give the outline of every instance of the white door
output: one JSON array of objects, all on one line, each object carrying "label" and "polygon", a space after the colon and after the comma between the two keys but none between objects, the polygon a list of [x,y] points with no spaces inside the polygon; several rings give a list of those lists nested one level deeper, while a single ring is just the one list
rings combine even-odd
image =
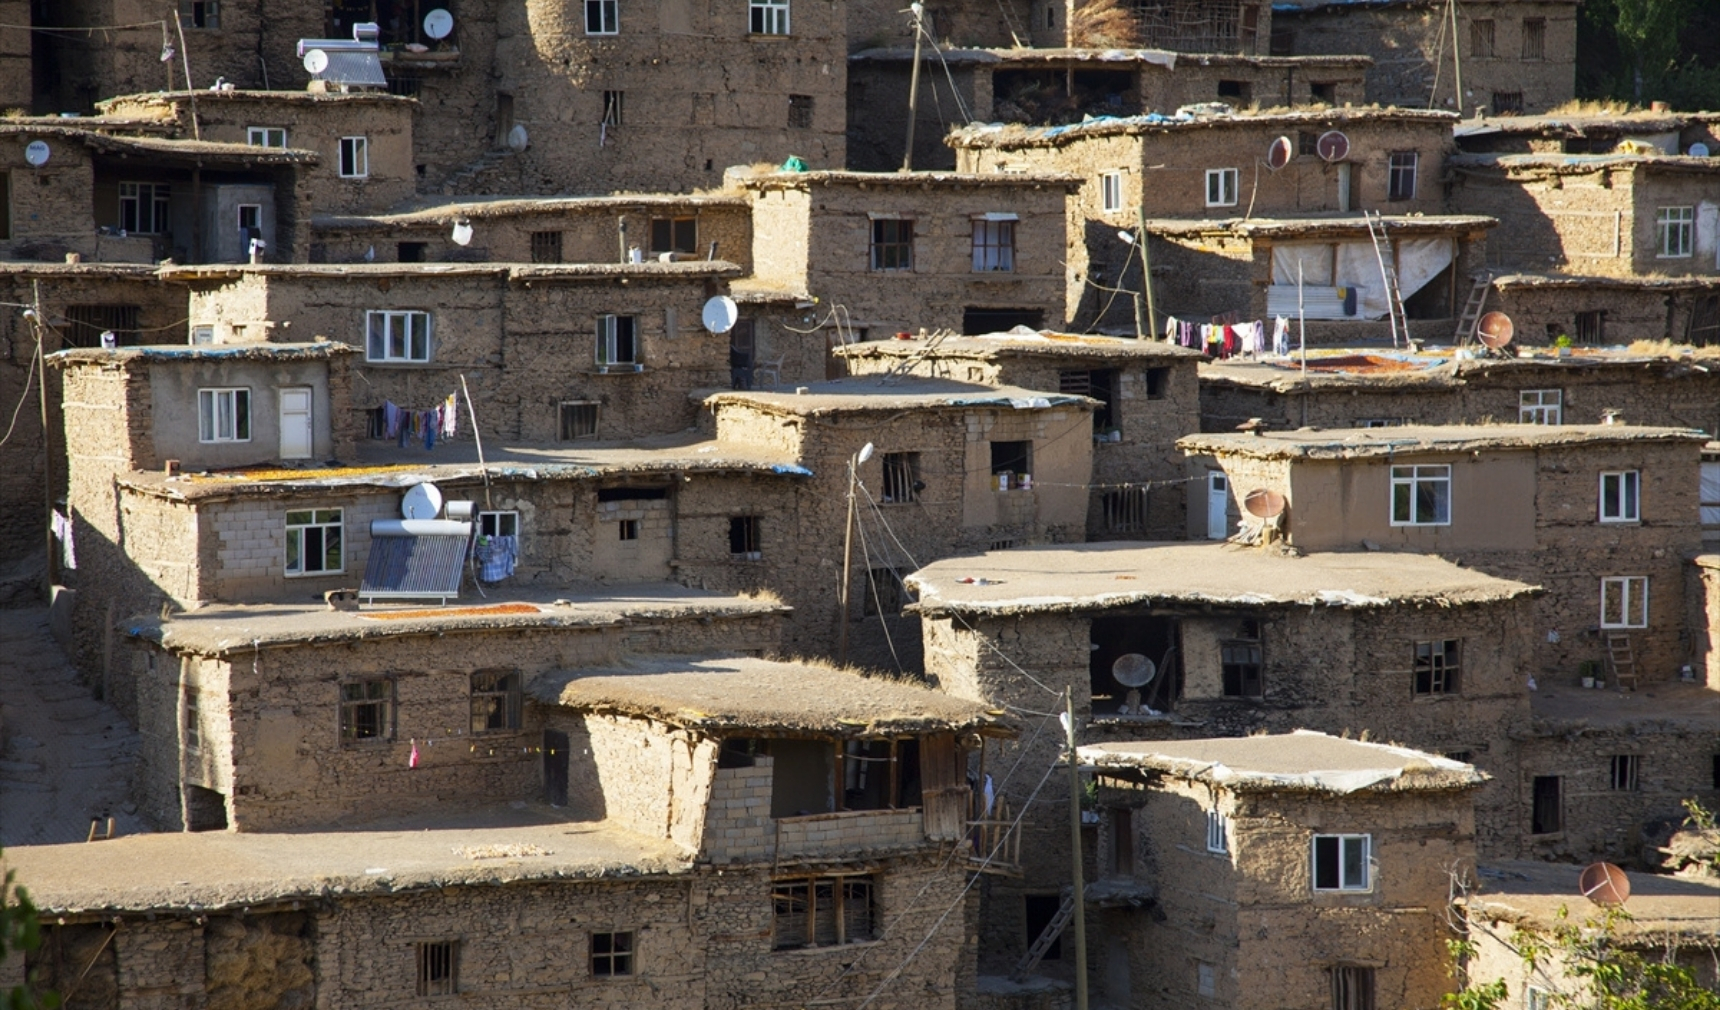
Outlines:
[{"label": "white door", "polygon": [[1348,213],[1351,209],[1351,195],[1352,165],[1347,162],[1342,162],[1337,165],[1338,207],[1339,212]]},{"label": "white door", "polygon": [[307,387],[291,387],[279,389],[280,459],[302,459],[312,457],[313,451],[312,391]]},{"label": "white door", "polygon": [[1230,502],[1227,477],[1223,471],[1209,471],[1208,480],[1207,511],[1207,538],[1217,540],[1226,539],[1230,534],[1229,510]]}]

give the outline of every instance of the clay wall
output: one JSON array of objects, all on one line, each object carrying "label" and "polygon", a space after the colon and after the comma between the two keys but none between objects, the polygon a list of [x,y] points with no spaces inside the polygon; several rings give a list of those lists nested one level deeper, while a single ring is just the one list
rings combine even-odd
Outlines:
[{"label": "clay wall", "polygon": [[[66,254],[74,252],[90,260],[104,262],[150,262],[148,243],[98,235],[93,209],[94,165],[90,150],[77,138],[8,131],[0,137],[0,184],[6,187],[10,215],[0,221],[5,237],[0,243],[0,257],[19,260],[64,261]],[[25,147],[36,140],[49,145],[49,160],[40,167],[30,166],[24,156]]]},{"label": "clay wall", "polygon": [[1491,215],[1511,225],[1497,230],[1489,245],[1489,264],[1497,269],[1550,270],[1621,277],[1632,274],[1638,198],[1634,190],[1641,177],[1627,170],[1561,174],[1522,172],[1507,176],[1495,170],[1458,169],[1451,203],[1455,212]]},{"label": "clay wall", "polygon": [[545,707],[542,717],[545,728],[566,732],[569,743],[569,809],[579,819],[611,821],[647,837],[670,840],[689,854],[703,852],[717,760],[718,740],[646,719]]},{"label": "clay wall", "polygon": [[1614,345],[1645,341],[1670,341],[1676,343],[1699,343],[1703,341],[1690,327],[1699,325],[1703,307],[1714,295],[1699,282],[1686,289],[1622,285],[1563,283],[1542,286],[1530,284],[1495,287],[1487,308],[1503,311],[1512,318],[1519,336],[1513,341],[1529,347],[1562,335],[1578,336],[1577,314],[1601,318],[1602,343]]},{"label": "clay wall", "polygon": [[[336,456],[331,417],[349,411],[348,405],[331,400],[328,361],[270,362],[220,359],[187,362],[159,362],[148,369],[151,386],[152,451],[148,459],[136,461],[139,469],[152,468],[164,459],[179,459],[186,470],[220,469],[282,458],[280,399],[284,388],[310,389],[313,430],[308,458],[323,460]],[[206,388],[241,389],[248,391],[248,437],[240,441],[212,442],[201,441],[199,391]]]}]

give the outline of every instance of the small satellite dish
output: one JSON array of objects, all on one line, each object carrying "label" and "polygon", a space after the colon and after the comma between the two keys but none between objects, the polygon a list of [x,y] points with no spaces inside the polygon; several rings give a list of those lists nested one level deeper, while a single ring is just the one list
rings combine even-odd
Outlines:
[{"label": "small satellite dish", "polygon": [[706,301],[702,311],[702,323],[705,329],[714,334],[728,333],[738,321],[738,307],[732,298],[725,296],[715,296]]},{"label": "small satellite dish", "polygon": [[1710,156],[1710,148],[1704,143],[1699,142],[1691,145],[1688,151],[1689,156],[1696,157],[1705,158]]},{"label": "small satellite dish", "polygon": [[420,483],[411,488],[404,496],[401,508],[403,519],[434,519],[441,510],[443,499],[439,489],[430,483]]},{"label": "small satellite dish", "polygon": [[463,247],[469,245],[473,238],[474,232],[470,222],[463,220],[459,220],[454,223],[451,234],[451,240],[458,245]]},{"label": "small satellite dish", "polygon": [[1631,889],[1627,874],[1617,866],[1606,862],[1597,862],[1587,866],[1582,870],[1579,880],[1579,888],[1584,897],[1600,906],[1621,906],[1630,898]]},{"label": "small satellite dish", "polygon": [[1145,686],[1155,678],[1157,672],[1155,663],[1145,655],[1134,653],[1121,655],[1112,665],[1112,677],[1122,686],[1130,688],[1139,688]]},{"label": "small satellite dish", "polygon": [[1350,142],[1347,136],[1339,131],[1333,130],[1322,134],[1317,140],[1317,152],[1322,159],[1328,162],[1338,162],[1347,158],[1350,152]]},{"label": "small satellite dish", "polygon": [[1288,137],[1280,136],[1273,141],[1269,147],[1266,159],[1267,166],[1274,172],[1287,166],[1294,154],[1294,148],[1292,142]]},{"label": "small satellite dish", "polygon": [[1491,311],[1482,316],[1477,325],[1477,337],[1483,345],[1492,350],[1498,350],[1509,344],[1514,336],[1514,325],[1509,317],[1503,312]]},{"label": "small satellite dish", "polygon": [[49,161],[51,154],[51,149],[45,141],[36,140],[29,143],[25,148],[24,154],[27,163],[33,167],[40,167]]},{"label": "small satellite dish", "polygon": [[1246,493],[1243,502],[1243,508],[1250,515],[1256,518],[1267,520],[1276,518],[1283,514],[1287,504],[1284,495],[1280,492],[1263,488],[1258,488]]},{"label": "small satellite dish", "polygon": [[439,40],[446,38],[452,31],[454,23],[452,15],[445,9],[438,8],[431,11],[425,16],[423,23],[425,34],[434,39]]},{"label": "small satellite dish", "polygon": [[312,49],[306,53],[303,59],[303,65],[307,72],[314,75],[320,75],[328,68],[329,62],[328,54],[324,50],[318,49]]},{"label": "small satellite dish", "polygon": [[523,124],[515,124],[507,135],[507,146],[516,153],[525,151],[529,145],[529,136]]}]

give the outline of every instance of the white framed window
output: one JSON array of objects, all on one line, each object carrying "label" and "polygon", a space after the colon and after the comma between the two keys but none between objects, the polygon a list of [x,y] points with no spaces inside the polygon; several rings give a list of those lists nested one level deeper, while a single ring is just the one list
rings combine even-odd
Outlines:
[{"label": "white framed window", "polygon": [[1122,172],[1107,172],[1100,175],[1100,179],[1102,210],[1106,212],[1120,212],[1123,208],[1123,191]]},{"label": "white framed window", "polygon": [[251,439],[250,394],[249,388],[205,388],[198,391],[199,441],[205,443],[228,442],[247,442]]},{"label": "white framed window", "polygon": [[1406,201],[1415,199],[1417,189],[1418,153],[1413,151],[1390,153],[1388,161],[1388,201]]},{"label": "white framed window", "polygon": [[790,35],[790,7],[789,0],[750,0],[750,30],[751,34],[770,35]]},{"label": "white framed window", "polygon": [[1601,615],[1600,627],[1612,629],[1643,628],[1648,627],[1648,602],[1649,580],[1647,576],[1620,576],[1602,578],[1600,588]]},{"label": "white framed window", "polygon": [[171,193],[170,187],[167,183],[120,182],[118,186],[120,213],[119,227],[126,232],[141,234],[163,234],[170,230],[169,210]]},{"label": "white framed window", "polygon": [[1200,997],[1211,998],[1216,995],[1216,966],[1206,962],[1197,962],[1197,992]]},{"label": "white framed window", "polygon": [[1015,241],[1015,215],[988,215],[984,218],[972,220],[972,271],[977,272],[1013,272]]},{"label": "white framed window", "polygon": [[287,148],[287,132],[284,128],[266,127],[247,127],[247,143],[251,146],[274,148]]},{"label": "white framed window", "polygon": [[1525,991],[1524,1010],[1551,1010],[1552,1005],[1549,991],[1531,985],[1526,987]]},{"label": "white framed window", "polygon": [[1410,465],[1391,467],[1391,526],[1430,526],[1450,524],[1451,479],[1449,465]]},{"label": "white framed window", "polygon": [[344,569],[343,544],[343,509],[295,510],[286,512],[286,557],[285,574],[289,577],[341,573]]},{"label": "white framed window", "polygon": [[515,511],[479,511],[479,534],[486,537],[519,536],[519,513]]},{"label": "white framed window", "polygon": [[618,0],[584,0],[585,33],[589,35],[618,35]]},{"label": "white framed window", "polygon": [[179,0],[180,25],[188,29],[216,30],[220,28],[220,0]]},{"label": "white framed window", "polygon": [[1603,523],[1640,523],[1640,471],[1632,470],[1600,473],[1599,521]]},{"label": "white framed window", "polygon": [[372,310],[367,313],[366,359],[372,362],[429,362],[431,353],[431,317],[428,312],[415,310]]},{"label": "white framed window", "polygon": [[636,320],[634,316],[606,314],[598,316],[596,326],[596,361],[599,366],[638,365],[638,350],[636,332]]},{"label": "white framed window", "polygon": [[1519,423],[1549,425],[1562,425],[1562,389],[1530,389],[1519,391]]},{"label": "white framed window", "polygon": [[1207,169],[1205,174],[1206,190],[1206,198],[1205,203],[1207,207],[1226,207],[1238,205],[1239,170],[1234,168]]},{"label": "white framed window", "polygon": [[1656,219],[1658,258],[1688,258],[1692,256],[1692,242],[1694,218],[1694,208],[1689,206],[1659,208]]},{"label": "white framed window", "polygon": [[1701,525],[1708,527],[1720,526],[1720,461],[1705,460],[1700,464],[1699,475],[1699,517]]},{"label": "white framed window", "polygon": [[1314,835],[1312,842],[1313,889],[1317,891],[1366,891],[1371,889],[1371,835],[1363,834]]},{"label": "white framed window", "polygon": [[1206,814],[1206,849],[1209,853],[1222,854],[1228,854],[1228,821],[1224,814],[1216,810],[1209,810]]},{"label": "white framed window", "polygon": [[368,139],[363,136],[340,137],[339,144],[339,176],[343,178],[366,178],[368,174]]}]

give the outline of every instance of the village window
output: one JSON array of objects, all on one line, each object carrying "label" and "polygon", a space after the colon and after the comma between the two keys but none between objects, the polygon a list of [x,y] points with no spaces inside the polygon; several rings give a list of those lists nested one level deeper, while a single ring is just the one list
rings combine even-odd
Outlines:
[{"label": "village window", "polygon": [[593,932],[590,936],[590,969],[592,977],[628,977],[634,975],[634,931],[610,931],[606,932]]},{"label": "village window", "polygon": [[392,678],[379,677],[347,682],[340,685],[340,734],[342,742],[350,744],[393,740],[394,734],[395,685]]},{"label": "village window", "polygon": [[1699,521],[1703,527],[1720,527],[1720,461],[1710,459],[1699,463]]},{"label": "village window", "polygon": [[602,92],[603,112],[601,121],[603,125],[613,126],[623,125],[624,120],[624,92],[617,90],[607,90]]},{"label": "village window", "polygon": [[1212,998],[1216,996],[1216,966],[1210,963],[1197,961],[1197,995],[1206,998]]},{"label": "village window", "polygon": [[922,804],[921,783],[920,741],[914,738],[890,739],[851,739],[844,742],[840,756],[842,783],[841,802],[836,809],[852,811],[916,808]]},{"label": "village window", "polygon": [[1100,175],[1102,211],[1107,212],[1120,212],[1123,208],[1123,195],[1122,174],[1118,172],[1107,172]]},{"label": "village window", "polygon": [[1310,103],[1330,105],[1335,105],[1337,100],[1337,86],[1335,82],[1309,82]]},{"label": "village window", "polygon": [[654,254],[666,252],[693,254],[698,251],[697,220],[692,215],[650,218],[650,251]]},{"label": "village window", "polygon": [[1223,813],[1215,809],[1206,812],[1206,852],[1217,854],[1229,854],[1229,821]]},{"label": "village window", "polygon": [[558,264],[563,262],[563,232],[558,230],[532,232],[529,239],[531,262],[541,264]]},{"label": "village window", "polygon": [[187,685],[184,690],[184,730],[183,737],[185,749],[191,752],[198,752],[201,748],[201,722],[199,702],[199,693],[195,687]]},{"label": "village window", "polygon": [[600,404],[593,401],[574,401],[559,404],[559,441],[565,441],[596,437],[598,433],[599,410]]},{"label": "village window", "polygon": [[814,96],[802,94],[789,94],[789,100],[787,118],[787,126],[792,129],[811,129],[814,124]]},{"label": "village window", "polygon": [[1640,471],[1604,472],[1600,473],[1599,521],[1605,523],[1635,523],[1640,521]]},{"label": "village window", "polygon": [[515,537],[519,536],[519,513],[515,511],[479,511],[479,534],[485,537],[496,537],[500,536]]},{"label": "village window", "polygon": [[1694,208],[1689,206],[1660,208],[1657,212],[1657,234],[1658,256],[1662,258],[1687,258],[1692,256]]},{"label": "village window", "polygon": [[250,393],[249,388],[206,388],[198,390],[199,441],[205,443],[249,441],[251,436]]},{"label": "village window", "polygon": [[1531,986],[1526,986],[1525,994],[1524,1010],[1552,1010],[1551,994],[1546,990]]},{"label": "village window", "polygon": [[1096,432],[1108,432],[1116,427],[1115,402],[1119,378],[1119,370],[1111,369],[1095,370],[1067,370],[1059,372],[1059,392],[1070,395],[1085,396],[1100,401],[1100,406],[1093,411],[1093,425]]},{"label": "village window", "polygon": [[1562,779],[1558,776],[1534,776],[1532,787],[1531,833],[1537,835],[1554,834],[1563,831],[1562,790]]},{"label": "village window", "polygon": [[421,363],[430,361],[431,331],[431,317],[428,312],[413,310],[372,310],[367,312],[367,362]]},{"label": "village window", "polygon": [[636,519],[621,519],[617,523],[619,541],[635,541],[639,539],[640,533],[640,521]]},{"label": "village window", "polygon": [[343,571],[343,509],[288,510],[285,517],[286,551],[285,573],[288,577],[339,573]]},{"label": "village window", "polygon": [[1313,888],[1318,891],[1366,891],[1371,889],[1371,836],[1366,834],[1314,835],[1312,844]]},{"label": "village window", "polygon": [[1225,207],[1234,206],[1238,203],[1239,179],[1239,170],[1234,168],[1208,169],[1205,174],[1206,190],[1206,198],[1205,203],[1207,207]]},{"label": "village window", "polygon": [[756,516],[734,516],[729,519],[729,543],[731,557],[742,560],[758,560],[762,557],[761,538],[761,518]]},{"label": "village window", "polygon": [[368,140],[363,136],[340,137],[339,144],[339,176],[343,178],[364,178],[368,176]]},{"label": "village window", "polygon": [[618,34],[618,0],[584,0],[585,33],[589,35],[611,35]]},{"label": "village window", "polygon": [[1471,57],[1488,58],[1495,56],[1496,28],[1495,20],[1490,19],[1476,19],[1471,21]]},{"label": "village window", "polygon": [[874,881],[871,877],[844,876],[804,878],[776,881],[773,887],[773,948],[779,950],[843,945],[871,941],[874,937]]},{"label": "village window", "polygon": [[284,128],[262,127],[248,127],[247,132],[247,141],[249,145],[270,148],[287,148],[287,133]]},{"label": "village window", "polygon": [[1258,640],[1230,640],[1220,643],[1221,658],[1222,692],[1224,697],[1241,698],[1259,698],[1263,696],[1262,647]]},{"label": "village window", "polygon": [[119,227],[125,232],[140,234],[162,234],[169,231],[170,185],[163,183],[131,182],[120,182],[118,186],[120,213]]},{"label": "village window", "polygon": [[1574,342],[1586,346],[1597,346],[1603,344],[1605,339],[1605,330],[1606,310],[1591,310],[1575,314],[1574,330]]},{"label": "village window", "polygon": [[1109,812],[1109,819],[1111,830],[1111,867],[1114,874],[1121,876],[1131,876],[1134,872],[1134,859],[1135,839],[1132,807],[1113,807]]},{"label": "village window", "polygon": [[1558,425],[1562,423],[1562,391],[1558,389],[1533,389],[1519,391],[1519,423],[1547,425]]},{"label": "village window", "polygon": [[903,504],[917,501],[919,492],[925,487],[919,477],[920,454],[912,452],[885,453],[882,458],[882,502],[888,504]]},{"label": "village window", "polygon": [[1373,417],[1357,419],[1355,426],[1361,428],[1383,428],[1409,425],[1409,419],[1398,417]]},{"label": "village window", "polygon": [[1142,370],[1143,382],[1147,399],[1152,400],[1167,398],[1172,371],[1169,367],[1152,367]]},{"label": "village window", "polygon": [[1524,111],[1525,102],[1523,92],[1519,91],[1506,92],[1502,91],[1496,91],[1492,93],[1493,112],[1497,115],[1517,114]]},{"label": "village window", "polygon": [[1418,153],[1414,151],[1391,152],[1389,156],[1388,201],[1406,201],[1415,199],[1417,186]]},{"label": "village window", "polygon": [[1221,80],[1217,82],[1217,96],[1222,99],[1231,99],[1235,105],[1245,104],[1249,101],[1251,89],[1248,82],[1240,80]]},{"label": "village window", "polygon": [[769,35],[788,35],[790,31],[790,7],[789,0],[750,0],[750,30],[752,34]]},{"label": "village window", "polygon": [[1648,624],[1648,597],[1649,579],[1645,576],[1623,576],[1601,578],[1601,627],[1612,629],[1646,628]]},{"label": "village window", "polygon": [[616,365],[633,365],[638,363],[635,316],[605,314],[597,317],[596,328],[596,362],[601,368]]},{"label": "village window", "polygon": [[479,671],[470,675],[471,732],[477,734],[518,730],[521,725],[521,674],[516,671]]},{"label": "village window", "polygon": [[913,269],[913,254],[914,220],[905,218],[876,218],[871,221],[871,269],[875,271],[908,271]]},{"label": "village window", "polygon": [[417,967],[417,996],[451,995],[457,992],[457,969],[459,940],[416,943]]},{"label": "village window", "polygon": [[1137,534],[1145,531],[1146,515],[1147,489],[1143,487],[1124,487],[1105,490],[1100,498],[1105,532],[1112,534]]},{"label": "village window", "polygon": [[181,26],[194,29],[213,30],[220,28],[219,0],[179,0],[179,22]]},{"label": "village window", "polygon": [[1451,477],[1449,465],[1410,465],[1391,467],[1392,506],[1391,511],[1391,526],[1429,526],[1450,524]]},{"label": "village window", "polygon": [[1521,54],[1523,60],[1541,60],[1545,58],[1546,31],[1546,20],[1538,18],[1533,18],[1522,21],[1522,41]]},{"label": "village window", "polygon": [[1375,968],[1360,966],[1338,965],[1331,968],[1333,1010],[1376,1010],[1375,987]]},{"label": "village window", "polygon": [[1413,693],[1418,696],[1427,695],[1458,694],[1461,689],[1461,640],[1449,639],[1445,640],[1419,641],[1414,643],[1413,669]]},{"label": "village window", "polygon": [[992,475],[1008,474],[1017,476],[1031,473],[1032,441],[995,441],[990,443],[991,471]]},{"label": "village window", "polygon": [[868,585],[863,610],[864,616],[898,616],[905,606],[914,600],[904,583],[902,573],[896,568],[881,567],[868,569]]},{"label": "village window", "polygon": [[398,263],[419,263],[427,261],[428,251],[428,242],[398,242],[396,257]]},{"label": "village window", "polygon": [[1720,344],[1720,294],[1711,294],[1698,297],[1693,301],[1687,326],[1686,343],[1695,346],[1707,346]]},{"label": "village window", "polygon": [[1445,758],[1467,764],[1473,764],[1473,752],[1469,750],[1448,751],[1443,754]]},{"label": "village window", "polygon": [[1614,791],[1640,791],[1640,754],[1612,755],[1610,762],[1610,788]]},{"label": "village window", "polygon": [[972,271],[977,272],[1012,272],[1014,263],[1016,217],[1012,214],[988,214],[972,221]]},{"label": "village window", "polygon": [[1299,131],[1297,135],[1297,153],[1301,156],[1318,156],[1318,139],[1320,135],[1317,131]]}]

